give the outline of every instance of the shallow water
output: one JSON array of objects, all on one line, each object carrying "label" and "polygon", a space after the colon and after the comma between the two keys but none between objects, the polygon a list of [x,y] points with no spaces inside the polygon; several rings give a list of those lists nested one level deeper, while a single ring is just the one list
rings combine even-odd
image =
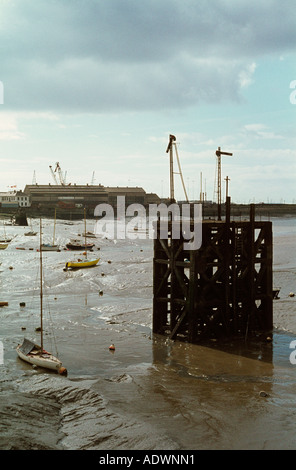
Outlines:
[{"label": "shallow water", "polygon": [[[76,271],[63,271],[64,263],[78,254],[67,251],[43,253],[45,304],[44,311],[50,310],[49,323],[45,324],[45,346],[51,349],[50,339],[54,333],[59,355],[68,371],[67,378],[36,369],[16,358],[15,348],[25,335],[39,340],[34,328],[39,325],[38,248],[39,238],[23,236],[29,227],[6,227],[6,234],[17,235],[6,250],[0,251],[0,299],[10,303],[1,309],[0,339],[4,345],[4,364],[0,366],[0,449],[48,449],[141,450],[232,449],[295,449],[294,399],[296,390],[295,379],[296,365],[290,364],[290,343],[296,336],[296,297],[289,297],[290,292],[296,292],[296,257],[294,248],[296,227],[295,218],[273,219],[274,247],[274,285],[281,287],[279,300],[274,301],[274,333],[272,341],[245,353],[234,344],[229,344],[226,350],[171,341],[151,333],[152,307],[152,270],[153,242],[149,240],[118,240],[97,239],[93,255],[101,258],[98,267]],[[83,222],[57,221],[56,231],[57,241],[63,245],[83,231]],[[52,221],[44,220],[43,241],[52,241]],[[109,344],[115,344],[115,352],[109,350]],[[39,230],[37,221],[33,221],[35,230]],[[92,230],[92,222],[88,220],[88,230]]]}]

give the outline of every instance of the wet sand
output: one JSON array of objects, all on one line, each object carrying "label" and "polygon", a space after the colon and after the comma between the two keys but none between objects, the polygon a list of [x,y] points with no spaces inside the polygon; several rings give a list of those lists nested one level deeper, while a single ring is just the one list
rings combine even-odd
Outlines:
[{"label": "wet sand", "polygon": [[[225,350],[171,341],[151,333],[152,307],[152,266],[153,246],[150,240],[122,240],[116,243],[110,240],[100,240],[96,243],[101,259],[99,266],[86,270],[63,272],[64,261],[69,260],[69,252],[45,253],[46,295],[49,299],[52,325],[60,357],[69,372],[67,377],[34,369],[16,357],[15,347],[25,334],[29,336],[29,324],[35,325],[31,313],[38,313],[38,288],[34,287],[37,281],[38,253],[30,249],[37,241],[23,238],[24,228],[18,227],[18,237],[5,252],[0,253],[0,279],[1,295],[10,305],[0,310],[1,320],[0,340],[4,343],[4,364],[0,366],[0,449],[138,450],[295,449],[294,399],[296,390],[294,365],[290,363],[290,343],[296,336],[296,297],[290,297],[289,292],[296,292],[296,256],[294,252],[295,219],[274,219],[274,285],[281,287],[280,298],[274,302],[274,332],[272,340],[246,352],[231,342]],[[63,242],[79,231],[82,221],[69,225],[59,221],[57,228],[58,239]],[[52,228],[49,220],[45,225],[44,232],[50,236]],[[115,344],[115,352],[108,350],[111,343]],[[26,302],[26,307],[20,307],[20,302]],[[46,340],[51,338],[47,329]],[[20,245],[26,250],[16,250]]]}]

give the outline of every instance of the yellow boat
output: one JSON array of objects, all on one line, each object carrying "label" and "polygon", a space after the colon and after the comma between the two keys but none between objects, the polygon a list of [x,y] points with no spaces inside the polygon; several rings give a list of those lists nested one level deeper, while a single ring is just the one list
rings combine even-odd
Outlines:
[{"label": "yellow boat", "polygon": [[[87,253],[88,245],[86,242],[86,217],[85,208],[84,211],[84,217],[85,229],[84,233],[85,237],[85,245],[84,243],[85,252],[83,253],[86,257],[82,260],[83,259],[79,259],[76,261],[72,261],[66,262],[65,266],[64,271],[67,271],[69,267],[70,268],[75,269],[92,267],[96,265],[99,262],[100,258],[96,259],[90,260],[87,259]],[[79,242],[78,248],[81,250],[82,246]],[[77,245],[76,247],[74,242],[75,249],[77,249]],[[67,248],[69,248],[69,246],[67,243]],[[94,245],[92,243],[91,249]],[[72,247],[73,249],[73,244]]]},{"label": "yellow boat", "polygon": [[8,243],[0,243],[0,249],[6,249],[8,245]]},{"label": "yellow boat", "polygon": [[85,260],[70,261],[66,263],[65,268],[66,271],[69,268],[76,269],[81,268],[85,268],[94,266],[99,262],[100,258],[92,260],[90,260],[85,259]]}]

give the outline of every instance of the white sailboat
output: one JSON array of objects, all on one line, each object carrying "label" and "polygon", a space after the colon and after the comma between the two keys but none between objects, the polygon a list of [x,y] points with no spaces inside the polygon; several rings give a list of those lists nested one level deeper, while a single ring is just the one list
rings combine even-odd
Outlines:
[{"label": "white sailboat", "polygon": [[27,232],[24,233],[25,236],[33,236],[37,235],[37,232],[33,230],[32,221],[32,219],[30,219],[30,228],[31,230]]},{"label": "white sailboat", "polygon": [[[40,249],[40,317],[40,326],[41,344],[39,345],[34,342],[25,338],[24,339],[23,343],[18,345],[16,349],[18,356],[23,360],[33,365],[52,370],[56,371],[61,374],[65,375],[67,372],[66,368],[62,366],[62,362],[56,357],[52,353],[48,352],[44,349],[43,338],[43,283],[42,260],[42,249]],[[42,244],[41,242],[42,234],[41,219],[40,222],[40,248]]]},{"label": "white sailboat", "polygon": [[42,244],[41,247],[42,251],[59,251],[59,245],[55,244],[55,235],[56,217],[56,211],[55,209],[54,226],[53,236],[53,240],[52,244],[48,243],[49,244]]},{"label": "white sailboat", "polygon": [[12,238],[11,237],[7,237],[5,229],[5,224],[3,224],[4,234],[4,236],[2,237],[0,237],[0,243],[3,244],[7,243],[7,244],[12,241]]}]

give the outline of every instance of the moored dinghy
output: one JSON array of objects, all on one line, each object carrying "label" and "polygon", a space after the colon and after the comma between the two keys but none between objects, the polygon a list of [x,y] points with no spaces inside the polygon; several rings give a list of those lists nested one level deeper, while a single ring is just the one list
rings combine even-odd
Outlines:
[{"label": "moored dinghy", "polygon": [[[88,260],[87,257],[87,250],[90,245],[91,245],[91,249],[94,245],[95,244],[87,244],[86,239],[86,223],[85,210],[84,208],[84,213],[85,233],[84,231],[85,239],[85,243],[83,247],[85,250],[83,254],[86,257],[82,260],[83,259],[79,259],[76,261],[70,261],[66,263],[64,270],[65,272],[69,268],[75,269],[92,267],[96,265],[99,262],[100,258],[97,258],[92,260]],[[80,243],[80,248],[82,248],[82,246]]]},{"label": "moored dinghy", "polygon": [[57,371],[61,374],[66,374],[67,372],[66,368],[62,366],[62,362],[56,357],[52,354],[46,351],[43,346],[43,284],[42,261],[42,251],[41,247],[42,245],[41,240],[42,232],[41,223],[40,219],[40,246],[39,250],[40,254],[40,325],[41,345],[36,344],[36,343],[25,338],[24,339],[23,343],[18,345],[16,349],[19,358],[33,365],[48,369]]},{"label": "moored dinghy", "polygon": [[4,234],[3,237],[0,238],[0,243],[3,244],[7,244],[11,242],[14,237],[12,239],[11,237],[7,237],[5,227],[5,223],[3,226],[4,230]]},{"label": "moored dinghy", "polygon": [[67,249],[70,250],[80,250],[84,249],[88,250],[92,250],[92,247],[93,249],[95,245],[92,243],[88,243],[86,244],[79,240],[70,240],[70,242],[66,244]]},{"label": "moored dinghy", "polygon": [[54,224],[53,235],[53,239],[52,243],[44,243],[41,245],[42,251],[60,251],[59,244],[58,246],[55,242],[55,236],[56,218],[56,211],[55,209]]},{"label": "moored dinghy", "polygon": [[61,373],[65,372],[64,368],[62,368],[62,362],[57,358],[43,349],[42,350],[40,346],[25,338],[22,344],[17,346],[17,352],[19,357],[23,360],[33,365],[52,370],[55,370]]},{"label": "moored dinghy", "polygon": [[76,269],[90,267],[97,265],[98,261],[99,263],[100,258],[92,260],[90,260],[85,259],[85,260],[78,259],[77,261],[73,261],[67,262],[65,266],[65,270],[67,270],[69,268]]},{"label": "moored dinghy", "polygon": [[43,252],[48,251],[60,251],[60,249],[58,245],[48,244],[42,244],[42,247],[41,248]]}]

